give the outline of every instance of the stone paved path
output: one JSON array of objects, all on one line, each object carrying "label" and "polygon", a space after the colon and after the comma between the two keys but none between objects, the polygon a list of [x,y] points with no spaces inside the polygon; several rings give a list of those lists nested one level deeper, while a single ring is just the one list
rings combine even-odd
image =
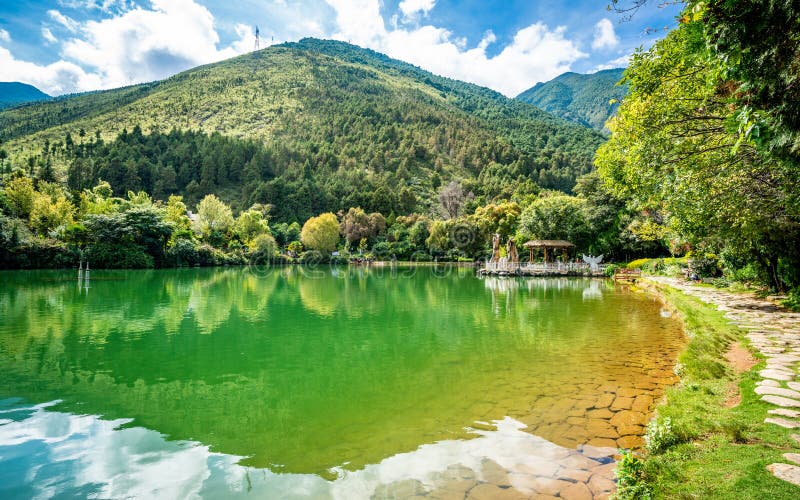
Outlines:
[{"label": "stone paved path", "polygon": [[[761,399],[776,406],[765,417],[765,422],[790,429],[800,428],[800,377],[799,373],[800,351],[800,313],[791,312],[766,299],[760,299],[751,294],[733,293],[717,289],[696,286],[681,279],[660,277],[650,277],[652,281],[668,285],[712,305],[725,312],[726,318],[747,332],[747,336],[753,346],[766,357],[766,367],[759,372],[761,379],[754,391]],[[766,468],[776,477],[800,486],[800,468],[798,460],[800,455],[787,453],[783,457],[790,463],[775,463]],[[796,442],[800,443],[800,435],[792,435]]]}]

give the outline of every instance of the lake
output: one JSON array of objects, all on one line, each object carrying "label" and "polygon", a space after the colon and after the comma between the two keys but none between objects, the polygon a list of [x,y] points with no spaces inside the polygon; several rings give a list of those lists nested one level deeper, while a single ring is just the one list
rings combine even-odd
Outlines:
[{"label": "lake", "polygon": [[665,387],[677,380],[672,370],[685,339],[680,324],[653,296],[602,280],[546,278],[476,278],[471,268],[442,266],[385,268],[342,267],[230,268],[135,271],[91,271],[90,278],[77,280],[77,271],[0,272],[0,498],[56,497],[269,498],[465,498],[524,498],[536,494],[606,494],[613,486],[613,455],[617,448],[641,447],[643,428]]}]

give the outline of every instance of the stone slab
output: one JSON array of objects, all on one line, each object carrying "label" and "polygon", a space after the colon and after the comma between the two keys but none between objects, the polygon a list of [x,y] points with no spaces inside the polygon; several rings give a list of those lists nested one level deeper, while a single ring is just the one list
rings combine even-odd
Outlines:
[{"label": "stone slab", "polygon": [[755,387],[755,393],[759,395],[773,395],[786,397],[795,399],[800,400],[800,393],[794,390],[777,387],[761,386]]},{"label": "stone slab", "polygon": [[796,420],[789,420],[784,418],[776,417],[769,417],[764,420],[765,423],[771,423],[785,428],[790,429],[800,428],[800,421]]},{"label": "stone slab", "polygon": [[767,466],[767,470],[773,474],[777,478],[786,481],[795,485],[800,486],[800,467],[793,465],[782,463],[774,463]]},{"label": "stone slab", "polygon": [[769,395],[763,395],[760,399],[769,403],[774,404],[778,406],[785,407],[800,407],[800,401],[792,399],[779,396]]}]

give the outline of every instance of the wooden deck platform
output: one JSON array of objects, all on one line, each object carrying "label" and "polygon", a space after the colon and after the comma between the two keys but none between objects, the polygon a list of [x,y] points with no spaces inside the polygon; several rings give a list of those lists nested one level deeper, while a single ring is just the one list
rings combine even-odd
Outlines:
[{"label": "wooden deck platform", "polygon": [[544,263],[501,263],[487,263],[476,272],[480,276],[488,275],[501,276],[581,276],[605,277],[606,266],[601,264],[594,271],[589,264],[583,263],[567,262],[569,263],[556,262],[544,264]]}]

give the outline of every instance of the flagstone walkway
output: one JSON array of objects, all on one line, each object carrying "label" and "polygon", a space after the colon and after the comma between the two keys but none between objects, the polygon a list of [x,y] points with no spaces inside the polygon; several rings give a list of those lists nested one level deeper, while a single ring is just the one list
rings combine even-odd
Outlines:
[{"label": "flagstone walkway", "polygon": [[[797,371],[800,360],[800,313],[790,311],[767,299],[761,299],[750,293],[734,293],[719,289],[697,286],[682,279],[650,276],[650,280],[673,287],[704,302],[715,305],[720,311],[724,311],[727,319],[747,332],[747,336],[751,343],[766,359],[766,367],[759,372],[760,380],[755,389],[761,400],[777,406],[769,411],[764,422],[790,429],[800,429],[800,376]],[[788,463],[774,463],[766,467],[775,477],[800,486],[800,454],[786,453],[784,457]],[[800,444],[800,434],[794,434],[793,439]]]}]

